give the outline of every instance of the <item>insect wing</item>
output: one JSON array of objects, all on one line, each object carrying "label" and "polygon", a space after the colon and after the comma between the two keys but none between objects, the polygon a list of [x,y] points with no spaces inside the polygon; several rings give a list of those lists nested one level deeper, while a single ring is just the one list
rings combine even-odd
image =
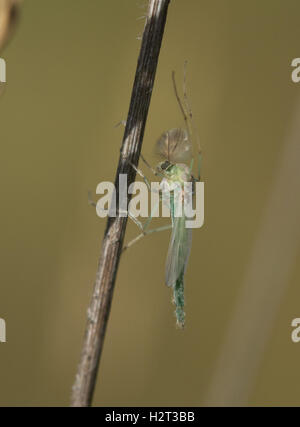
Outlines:
[{"label": "insect wing", "polygon": [[183,129],[178,128],[174,128],[169,130],[161,135],[159,139],[156,144],[156,153],[162,158],[167,160],[173,164],[180,162],[185,162],[190,160],[193,154],[192,145],[189,140],[187,132]]},{"label": "insect wing", "polygon": [[190,252],[192,240],[192,229],[185,226],[185,216],[183,216],[174,218],[173,226],[172,231],[168,252],[166,264],[166,268],[165,279],[167,286],[174,287],[179,275],[185,272]]}]

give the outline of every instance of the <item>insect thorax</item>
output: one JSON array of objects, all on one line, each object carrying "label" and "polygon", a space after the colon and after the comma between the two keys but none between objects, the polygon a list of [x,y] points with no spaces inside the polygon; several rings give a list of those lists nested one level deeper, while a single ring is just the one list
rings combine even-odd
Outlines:
[{"label": "insect thorax", "polygon": [[186,165],[182,163],[174,164],[169,163],[171,162],[166,161],[161,163],[158,166],[158,170],[160,170],[169,183],[177,182],[181,184],[185,182],[190,182],[192,179],[190,168]]}]

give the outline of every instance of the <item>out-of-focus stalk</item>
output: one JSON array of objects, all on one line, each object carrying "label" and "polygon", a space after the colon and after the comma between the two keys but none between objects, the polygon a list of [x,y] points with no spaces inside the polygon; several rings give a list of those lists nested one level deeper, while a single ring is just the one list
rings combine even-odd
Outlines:
[{"label": "out-of-focus stalk", "polygon": [[15,27],[19,13],[19,7],[22,1],[23,0],[0,0],[0,53],[9,39]]},{"label": "out-of-focus stalk", "polygon": [[[240,406],[248,403],[252,389],[255,384],[261,361],[273,330],[273,326],[288,284],[290,276],[295,265],[300,241],[300,229],[299,225],[300,211],[299,185],[300,179],[299,161],[300,157],[300,100],[298,100],[293,119],[282,151],[278,168],[269,197],[266,204],[261,224],[235,307],[219,356],[214,373],[206,399],[206,405]],[[287,319],[287,332],[290,325],[291,319]]]}]

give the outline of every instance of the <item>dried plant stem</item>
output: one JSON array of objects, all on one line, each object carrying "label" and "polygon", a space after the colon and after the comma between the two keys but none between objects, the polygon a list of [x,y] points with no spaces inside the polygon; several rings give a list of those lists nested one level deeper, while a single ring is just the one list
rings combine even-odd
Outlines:
[{"label": "dried plant stem", "polygon": [[[91,405],[97,374],[102,349],[109,315],[117,271],[120,258],[127,221],[127,217],[117,217],[108,219],[101,250],[92,299],[88,311],[88,317],[81,358],[72,392],[71,406],[87,406]],[[117,201],[119,193],[119,174],[127,174],[129,186],[135,179],[136,172],[130,163],[137,165],[139,159],[146,121],[153,87],[159,54],[170,0],[149,0],[149,5],[136,72],[128,115],[122,144],[120,157],[115,179],[116,195]]]}]

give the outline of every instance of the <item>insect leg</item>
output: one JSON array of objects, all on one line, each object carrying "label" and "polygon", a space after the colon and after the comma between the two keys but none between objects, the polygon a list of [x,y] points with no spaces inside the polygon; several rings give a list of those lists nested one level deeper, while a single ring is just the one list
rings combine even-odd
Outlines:
[{"label": "insect leg", "polygon": [[145,165],[147,166],[156,177],[163,177],[163,175],[157,172],[148,162],[144,157],[142,154],[140,156]]},{"label": "insect leg", "polygon": [[132,162],[129,162],[129,163],[133,168],[136,172],[136,173],[142,177],[144,181],[147,186],[148,190],[151,191],[151,186],[149,182],[149,181],[144,174],[141,169],[137,168]]},{"label": "insect leg", "polygon": [[[148,229],[153,217],[153,215],[159,205],[159,203],[157,203],[151,211],[150,215],[142,227],[139,225],[137,226],[142,229],[142,233],[137,236],[127,244],[123,247],[123,251],[124,251],[140,240],[143,237],[149,234],[151,234],[157,232],[166,230],[172,228],[172,224],[168,224],[168,225],[149,230]],[[137,221],[135,217],[133,220],[133,216],[131,219],[135,222]]]},{"label": "insect leg", "polygon": [[172,228],[172,224],[169,224],[167,225],[153,229],[144,231],[132,240],[126,245],[123,247],[123,251],[124,251],[130,247],[135,243],[137,242],[142,238],[147,235],[162,231]]},{"label": "insect leg", "polygon": [[198,156],[197,164],[198,162],[198,180],[200,181],[201,174],[201,170],[202,152],[198,133],[196,130],[193,119],[193,115],[187,93],[187,81],[186,77],[187,71],[187,61],[185,61],[184,64],[184,68],[183,89],[183,93],[185,106],[187,113],[187,117],[186,122],[190,121],[190,126],[189,124],[188,128],[190,131],[191,138],[194,132],[196,135],[196,143]]}]

